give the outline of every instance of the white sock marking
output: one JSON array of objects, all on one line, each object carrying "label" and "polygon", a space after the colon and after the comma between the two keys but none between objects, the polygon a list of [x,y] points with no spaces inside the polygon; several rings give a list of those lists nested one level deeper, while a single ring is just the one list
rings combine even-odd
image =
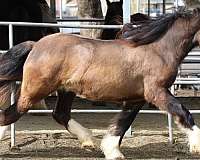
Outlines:
[{"label": "white sock marking", "polygon": [[196,125],[191,128],[194,130],[187,130],[187,132],[190,148],[190,152],[196,153],[200,153],[200,130]]},{"label": "white sock marking", "polygon": [[92,132],[88,129],[84,127],[73,119],[70,119],[68,123],[68,128],[69,132],[77,136],[79,140],[83,143],[83,145],[85,144],[88,145],[86,144],[90,145],[94,145],[92,141],[93,137],[92,139]]},{"label": "white sock marking", "polygon": [[101,143],[101,149],[104,153],[106,159],[114,159],[119,158],[124,159],[124,157],[122,153],[120,152],[119,148],[119,144],[120,136],[114,136],[107,134],[109,135],[106,135],[103,139]]},{"label": "white sock marking", "polygon": [[0,126],[0,140],[1,140],[5,137],[6,133],[6,132],[9,128],[9,125],[5,126]]}]

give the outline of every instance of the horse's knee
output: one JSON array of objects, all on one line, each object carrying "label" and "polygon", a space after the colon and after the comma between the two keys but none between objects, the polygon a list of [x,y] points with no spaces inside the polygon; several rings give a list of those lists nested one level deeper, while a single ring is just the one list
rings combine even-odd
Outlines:
[{"label": "horse's knee", "polygon": [[171,94],[167,89],[163,88],[158,88],[160,89],[155,89],[155,90],[150,92],[150,91],[145,93],[145,99],[149,102],[153,104],[159,108],[160,109],[166,111],[171,114],[175,117],[175,120],[178,125],[180,125],[185,128],[189,128],[191,129],[194,125],[194,121],[191,114],[190,113],[176,98],[172,95]]}]

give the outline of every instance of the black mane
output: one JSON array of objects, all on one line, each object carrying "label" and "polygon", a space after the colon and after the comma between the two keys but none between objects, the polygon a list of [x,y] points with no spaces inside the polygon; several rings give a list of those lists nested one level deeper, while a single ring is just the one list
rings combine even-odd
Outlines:
[{"label": "black mane", "polygon": [[178,12],[171,14],[167,14],[157,17],[157,18],[146,21],[143,22],[145,23],[141,23],[137,26],[133,26],[129,24],[127,24],[123,27],[122,32],[123,36],[122,34],[123,39],[125,39],[135,43],[136,46],[148,44],[153,42],[157,40],[163,36],[171,27],[176,20],[181,17],[187,19],[192,16],[191,12],[187,11],[188,12],[184,11],[185,12]]}]

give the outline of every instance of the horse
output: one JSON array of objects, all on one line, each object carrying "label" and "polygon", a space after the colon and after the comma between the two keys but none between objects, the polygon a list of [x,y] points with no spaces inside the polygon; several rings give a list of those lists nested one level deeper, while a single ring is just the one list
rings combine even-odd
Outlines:
[{"label": "horse", "polygon": [[[123,4],[123,0],[121,0],[118,2],[112,2],[112,3],[108,0],[106,0],[107,4],[107,12],[105,18],[105,25],[122,25],[123,23],[123,10],[122,6]],[[121,36],[121,34],[120,29],[103,29],[102,33],[100,38],[104,40],[110,40],[114,39],[122,37]],[[139,24],[137,23],[141,23],[143,22],[151,19],[150,17],[144,14],[140,13],[136,13],[136,14],[131,15],[131,23],[137,25]]]},{"label": "horse", "polygon": [[[49,7],[46,1],[44,0],[17,0],[13,1],[11,0],[7,0],[5,1],[1,1],[0,10],[0,21],[4,21],[23,22],[27,22],[44,23],[42,22],[56,23],[56,21],[55,17],[53,17]],[[59,32],[59,29],[55,27],[30,27],[14,26],[13,29],[13,44],[15,45],[28,40],[37,41],[44,36],[50,34]],[[8,27],[6,26],[0,26],[0,33],[1,37],[0,44],[0,48],[1,50],[5,50],[9,49]]]},{"label": "horse", "polygon": [[191,113],[172,95],[168,89],[173,83],[176,78],[178,67],[184,58],[195,45],[193,42],[195,35],[200,29],[200,9],[196,9],[192,12],[178,12],[161,16],[154,21],[147,22],[140,26],[134,27],[124,39],[112,40],[107,41],[87,38],[77,35],[58,33],[47,36],[36,42],[29,41],[16,45],[0,57],[0,61],[5,63],[0,63],[0,95],[6,92],[8,87],[16,80],[22,80],[22,84],[20,89],[20,93],[16,98],[16,102],[0,113],[0,125],[4,126],[15,122],[26,113],[27,113],[31,106],[51,93],[58,89],[58,101],[52,114],[54,119],[72,133],[76,135],[83,140],[86,133],[79,124],[73,122],[70,117],[71,107],[74,97],[77,96],[93,100],[121,103],[126,101],[136,105],[133,107],[128,107],[124,106],[123,111],[119,113],[109,127],[107,134],[102,138],[101,147],[106,159],[124,159],[124,155],[121,153],[119,148],[125,133],[132,123],[145,102],[151,103],[160,109],[173,115],[176,122],[181,129],[188,137],[191,153],[200,153],[200,130],[195,123]]}]

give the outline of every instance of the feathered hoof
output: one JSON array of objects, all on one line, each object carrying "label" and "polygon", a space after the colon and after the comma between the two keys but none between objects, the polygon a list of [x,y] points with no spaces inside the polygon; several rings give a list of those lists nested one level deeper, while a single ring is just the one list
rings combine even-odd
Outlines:
[{"label": "feathered hoof", "polygon": [[190,152],[196,154],[200,154],[200,129],[196,126],[194,126],[192,131],[190,131],[189,136],[189,140]]},{"label": "feathered hoof", "polygon": [[125,159],[124,155],[120,152],[119,147],[119,142],[120,136],[117,136],[108,135],[104,136],[104,137],[101,143],[101,149],[103,152],[105,156],[105,159],[108,160],[123,160]]}]

